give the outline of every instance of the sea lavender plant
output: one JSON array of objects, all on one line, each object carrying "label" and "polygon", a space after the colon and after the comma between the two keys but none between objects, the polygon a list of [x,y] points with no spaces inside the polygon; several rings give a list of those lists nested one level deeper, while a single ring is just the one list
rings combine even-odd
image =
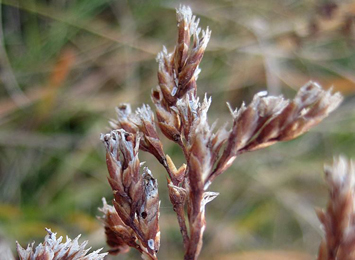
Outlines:
[{"label": "sea lavender plant", "polygon": [[[199,23],[189,7],[181,6],[176,10],[178,31],[177,44],[171,53],[164,47],[157,57],[158,69],[158,87],[151,92],[151,99],[154,104],[157,123],[150,105],[144,105],[133,113],[129,104],[120,104],[117,109],[117,119],[110,122],[112,129],[111,133],[100,135],[107,151],[106,160],[109,173],[109,181],[114,195],[113,206],[109,206],[105,201],[102,209],[108,245],[112,248],[111,253],[126,252],[129,247],[133,247],[140,251],[144,259],[157,259],[160,235],[158,222],[159,216],[159,202],[157,182],[146,166],[140,174],[141,165],[138,158],[139,150],[149,152],[160,162],[167,172],[169,197],[176,215],[181,232],[185,251],[184,260],[197,259],[201,251],[203,234],[206,227],[205,214],[205,205],[216,197],[219,193],[209,191],[209,187],[216,177],[226,171],[240,154],[266,147],[280,141],[290,140],[304,133],[321,121],[340,104],[342,98],[339,93],[333,94],[329,91],[324,91],[316,82],[310,82],[300,88],[294,100],[286,100],[281,96],[273,97],[264,92],[257,93],[250,104],[234,110],[230,108],[232,116],[232,126],[229,130],[226,125],[216,130],[216,123],[209,125],[207,115],[212,100],[206,94],[201,102],[198,96],[196,81],[200,72],[199,66],[211,35],[210,29],[201,30]],[[165,137],[179,145],[187,162],[178,169],[171,158],[165,154],[157,130],[156,123]]]},{"label": "sea lavender plant", "polygon": [[[232,126],[229,130],[226,125],[216,130],[216,123],[209,125],[207,115],[212,100],[206,94],[202,101],[197,96],[197,88],[196,81],[200,72],[199,66],[211,34],[209,29],[201,30],[199,23],[189,7],[181,6],[177,9],[178,35],[177,44],[170,54],[165,47],[157,56],[158,65],[158,87],[152,91],[151,98],[155,108],[156,121],[153,112],[149,105],[144,105],[133,113],[129,104],[122,104],[117,107],[117,119],[110,122],[112,129],[110,133],[100,135],[106,147],[106,161],[109,174],[108,180],[113,192],[113,207],[103,199],[103,207],[99,209],[104,215],[100,218],[105,227],[106,239],[111,254],[126,253],[131,247],[138,250],[144,259],[156,259],[160,244],[158,183],[148,168],[143,167],[138,158],[139,150],[149,152],[160,162],[167,172],[167,181],[169,196],[179,224],[185,251],[184,260],[197,259],[201,251],[203,234],[206,227],[205,212],[205,205],[219,195],[215,192],[209,191],[209,187],[216,177],[226,171],[240,154],[266,147],[280,141],[287,141],[304,133],[321,121],[340,104],[342,98],[339,93],[333,94],[329,91],[324,91],[316,82],[310,82],[300,88],[294,100],[287,100],[280,96],[276,97],[268,96],[266,92],[261,92],[255,95],[251,103],[234,110],[229,106],[232,116]],[[326,211],[316,210],[325,232],[325,238],[320,244],[318,260],[347,260],[354,259],[355,238],[354,225],[354,165],[341,158],[331,167],[326,167],[326,180],[329,188],[330,200]],[[48,233],[43,244],[36,247],[32,244],[25,249],[16,244],[20,260],[61,259],[102,260],[106,254],[98,250],[88,254],[89,249],[85,249],[87,242],[78,245],[79,237],[62,244],[62,237],[56,240],[56,234],[47,229]],[[166,137],[181,147],[187,163],[177,168],[171,158],[165,153],[157,131],[156,124]]]}]

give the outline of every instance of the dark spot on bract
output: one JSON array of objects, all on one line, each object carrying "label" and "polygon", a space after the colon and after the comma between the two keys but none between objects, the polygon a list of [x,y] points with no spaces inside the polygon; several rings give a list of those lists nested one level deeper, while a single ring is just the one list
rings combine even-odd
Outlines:
[{"label": "dark spot on bract", "polygon": [[147,214],[144,210],[141,214],[141,215],[144,220],[147,216]]},{"label": "dark spot on bract", "polygon": [[176,142],[178,142],[181,138],[180,134],[174,134],[173,136],[173,140]]},{"label": "dark spot on bract", "polygon": [[152,95],[156,100],[160,100],[160,95],[159,91],[153,91]]},{"label": "dark spot on bract", "polygon": [[127,133],[123,136],[125,136],[126,141],[131,141],[132,140],[132,136],[129,134]]}]

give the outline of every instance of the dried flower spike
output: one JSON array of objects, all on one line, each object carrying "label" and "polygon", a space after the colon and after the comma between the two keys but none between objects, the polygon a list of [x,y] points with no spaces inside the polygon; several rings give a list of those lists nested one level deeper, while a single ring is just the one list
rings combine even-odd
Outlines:
[{"label": "dried flower spike", "polygon": [[110,124],[113,129],[123,129],[129,133],[137,134],[139,132],[143,133],[140,143],[140,149],[148,152],[152,154],[157,158],[159,162],[165,165],[166,161],[162,146],[157,133],[154,119],[154,115],[149,105],[144,105],[136,110],[134,115],[132,112],[130,104],[124,104],[119,105],[116,109],[117,115],[117,120],[111,120]]},{"label": "dried flower spike", "polygon": [[[117,238],[122,238],[108,220],[110,213],[115,218],[119,217],[126,232],[134,231],[135,237],[130,243],[125,240],[127,246],[135,247],[142,252],[148,247],[148,255],[155,258],[154,251],[149,251],[148,239],[153,239],[156,249],[158,242],[158,231],[157,222],[159,209],[156,182],[147,169],[143,175],[139,174],[138,148],[154,155],[165,168],[168,174],[168,187],[169,197],[177,217],[183,239],[185,251],[184,260],[196,260],[201,250],[203,233],[206,227],[205,216],[205,205],[216,197],[219,193],[207,191],[213,180],[227,169],[238,155],[268,146],[279,141],[286,141],[301,135],[323,119],[340,104],[342,98],[339,93],[333,94],[329,91],[325,91],[316,83],[310,82],[300,89],[294,100],[286,100],[282,97],[268,97],[264,92],[258,93],[250,104],[232,112],[233,120],[232,128],[228,130],[226,125],[215,131],[216,124],[209,125],[207,114],[212,99],[205,96],[202,101],[198,98],[196,81],[200,72],[199,66],[211,34],[210,29],[203,30],[198,26],[199,22],[189,7],[181,6],[176,10],[178,26],[177,44],[170,54],[165,47],[157,56],[158,68],[158,86],[150,95],[155,106],[158,125],[164,135],[179,145],[187,162],[177,169],[171,158],[164,154],[155,126],[153,113],[148,105],[144,105],[132,114],[130,106],[126,103],[117,108],[118,120],[111,122],[111,126],[116,130],[102,137],[107,149],[107,164],[110,175],[109,181],[114,193],[114,206],[118,215],[110,210],[106,210],[104,220],[109,243],[119,250],[125,249],[125,245]],[[142,212],[147,212],[147,219],[152,219],[151,223],[145,223],[142,219]]]},{"label": "dried flower spike", "polygon": [[325,177],[329,193],[329,200],[328,205],[325,211],[318,209],[316,212],[325,232],[325,237],[322,241],[319,249],[318,260],[350,260],[355,259],[355,185],[355,164],[351,161],[347,161],[345,158],[341,157],[335,160],[332,166],[325,166]]},{"label": "dried flower spike", "polygon": [[[126,244],[134,247],[149,259],[156,259],[156,253],[158,252],[160,244],[160,235],[158,223],[160,203],[158,193],[157,182],[153,177],[149,169],[145,167],[142,175],[140,172],[140,163],[138,157],[139,144],[141,137],[121,129],[119,130],[113,130],[110,134],[102,135],[101,139],[105,144],[107,152],[106,160],[109,173],[109,182],[114,194],[114,199],[113,204],[119,218],[116,215],[114,220],[118,225],[120,220],[124,223],[119,230],[115,229],[110,222],[109,216],[114,216],[111,208],[105,207],[105,202],[103,210],[107,217],[104,217],[107,235],[111,236],[120,231],[123,232],[116,236],[125,240],[125,238],[134,232],[136,239],[126,240]],[[120,246],[120,241],[116,243],[115,247]],[[108,241],[112,241],[112,237],[108,237]]]},{"label": "dried flower spike", "polygon": [[[177,111],[175,105],[178,100],[184,97],[187,93],[191,93],[196,98],[196,81],[200,72],[199,66],[210,38],[211,32],[208,28],[205,31],[198,27],[199,21],[192,13],[190,7],[185,6],[181,6],[176,10],[178,26],[178,37],[174,52],[169,53],[165,47],[157,56],[157,60],[159,64],[158,75],[159,87],[151,93],[153,102],[156,106],[157,112],[157,118],[161,129],[165,136],[174,141],[181,144],[181,128],[180,119]],[[192,37],[192,45],[190,43]]]},{"label": "dried flower spike", "polygon": [[50,229],[46,229],[47,233],[48,233],[45,238],[45,241],[34,248],[34,242],[25,249],[23,248],[17,242],[17,250],[20,260],[85,260],[103,260],[107,253],[98,253],[103,249],[100,249],[89,254],[87,254],[90,249],[85,249],[88,242],[86,241],[80,244],[78,242],[80,235],[73,240],[67,237],[65,243],[62,243],[63,237],[56,238],[56,233],[52,233]]},{"label": "dried flower spike", "polygon": [[118,214],[113,206],[107,204],[106,198],[103,198],[103,207],[98,209],[103,213],[103,216],[98,218],[103,222],[105,227],[106,241],[107,245],[111,247],[110,254],[125,253],[129,251],[130,247],[140,248],[133,230],[122,221]]},{"label": "dried flower spike", "polygon": [[251,104],[247,107],[243,104],[241,108],[234,111],[231,110],[234,118],[233,126],[223,154],[209,180],[211,181],[217,176],[225,171],[232,163],[237,156],[245,152],[251,151],[266,147],[280,141],[285,141],[293,139],[301,135],[320,122],[331,112],[337,108],[343,99],[340,93],[331,94],[331,89],[325,92],[316,82],[309,82],[299,90],[294,100],[286,100],[281,96],[278,97],[268,96],[263,92],[256,94]]}]

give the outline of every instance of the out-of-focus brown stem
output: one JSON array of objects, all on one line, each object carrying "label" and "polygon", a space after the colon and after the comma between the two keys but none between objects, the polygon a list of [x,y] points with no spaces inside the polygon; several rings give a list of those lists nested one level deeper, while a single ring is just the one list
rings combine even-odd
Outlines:
[{"label": "out-of-focus brown stem", "polygon": [[171,202],[173,206],[173,209],[176,213],[178,222],[183,239],[183,242],[185,250],[186,251],[188,247],[189,243],[189,237],[187,228],[186,224],[185,213],[186,195],[186,191],[184,188],[174,185],[168,178],[168,183],[169,197]]},{"label": "out-of-focus brown stem", "polygon": [[[178,224],[179,224],[181,233],[183,238],[183,242],[185,250],[186,250],[189,242],[189,238],[186,223],[185,216],[184,203],[182,202],[171,201],[173,205],[173,208],[177,215]],[[170,178],[174,185],[178,185],[178,181],[174,176],[171,170],[167,164],[165,165],[164,165],[167,171]]]},{"label": "out-of-focus brown stem", "polygon": [[198,214],[197,218],[194,219],[193,223],[190,223],[190,238],[188,246],[186,251],[185,252],[184,260],[196,260],[198,257],[200,253],[202,245],[203,231],[202,229],[204,221],[203,216],[202,214]]},{"label": "out-of-focus brown stem", "polygon": [[183,242],[185,250],[186,251],[190,242],[190,238],[189,237],[187,228],[186,223],[184,205],[182,204],[176,204],[178,205],[174,205],[173,208],[177,215],[177,218],[181,233],[183,238]]},{"label": "out-of-focus brown stem", "polygon": [[[197,259],[200,253],[202,246],[203,241],[202,240],[205,223],[204,214],[204,205],[202,206],[203,195],[204,191],[204,185],[201,179],[202,173],[199,168],[194,168],[193,163],[188,170],[189,182],[188,196],[187,200],[188,212],[189,227],[190,231],[190,237],[189,244],[185,253],[184,260],[193,260]],[[190,159],[194,158],[192,154]]]},{"label": "out-of-focus brown stem", "polygon": [[[174,210],[177,214],[177,216],[180,228],[181,233],[183,237],[185,252],[185,260],[188,259],[197,259],[199,252],[197,252],[197,245],[201,243],[202,243],[202,236],[198,234],[202,233],[201,232],[201,227],[196,230],[197,229],[192,227],[191,223],[189,224],[190,230],[190,237],[189,237],[186,225],[184,205],[180,204],[180,206],[179,204],[176,211],[174,206]],[[181,139],[180,139],[178,143],[180,146],[184,154],[186,161],[188,161],[189,155],[188,151],[186,146]],[[186,187],[186,183],[184,182],[182,187]],[[199,220],[195,220],[199,222],[199,226],[201,226]]]}]

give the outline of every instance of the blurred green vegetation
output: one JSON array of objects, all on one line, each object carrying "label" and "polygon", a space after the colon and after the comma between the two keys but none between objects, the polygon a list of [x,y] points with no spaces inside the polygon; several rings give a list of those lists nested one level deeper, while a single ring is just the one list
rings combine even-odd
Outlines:
[{"label": "blurred green vegetation", "polygon": [[[151,104],[149,91],[157,85],[155,56],[164,44],[171,52],[176,38],[175,8],[181,3],[175,1],[71,0],[0,0],[0,242],[5,241],[14,249],[16,239],[24,246],[35,239],[37,243],[43,241],[46,226],[62,235],[68,234],[72,239],[80,233],[94,249],[105,245],[102,227],[96,218],[102,197],[113,198],[107,181],[104,149],[99,140],[99,134],[108,131],[108,120],[115,117],[114,107],[121,102],[129,102],[135,107],[143,103]],[[281,249],[315,255],[322,234],[313,207],[325,207],[327,196],[323,181],[322,169],[325,162],[331,162],[333,156],[341,154],[354,158],[355,146],[355,107],[354,103],[355,83],[355,3],[351,1],[314,0],[310,1],[263,1],[199,0],[188,3],[199,18],[202,28],[209,26],[212,30],[212,38],[202,62],[198,88],[199,96],[206,92],[214,97],[210,113],[210,123],[218,117],[220,125],[231,118],[224,102],[229,101],[234,108],[244,101],[249,102],[256,92],[267,89],[269,93],[292,97],[298,88],[310,80],[318,81],[326,88],[332,87],[344,94],[345,99],[341,107],[312,131],[295,140],[241,156],[228,171],[217,179],[210,189],[221,193],[219,197],[207,207],[207,222],[202,259],[222,259],[223,255],[247,251]],[[160,184],[162,241],[159,255],[160,259],[182,259],[182,243],[176,219],[167,196],[164,169],[149,155],[141,153],[141,161],[145,160]],[[164,141],[165,152],[172,156],[178,166],[183,162],[181,152],[171,143]],[[126,256],[112,257],[118,259],[141,259],[133,250]]]}]

